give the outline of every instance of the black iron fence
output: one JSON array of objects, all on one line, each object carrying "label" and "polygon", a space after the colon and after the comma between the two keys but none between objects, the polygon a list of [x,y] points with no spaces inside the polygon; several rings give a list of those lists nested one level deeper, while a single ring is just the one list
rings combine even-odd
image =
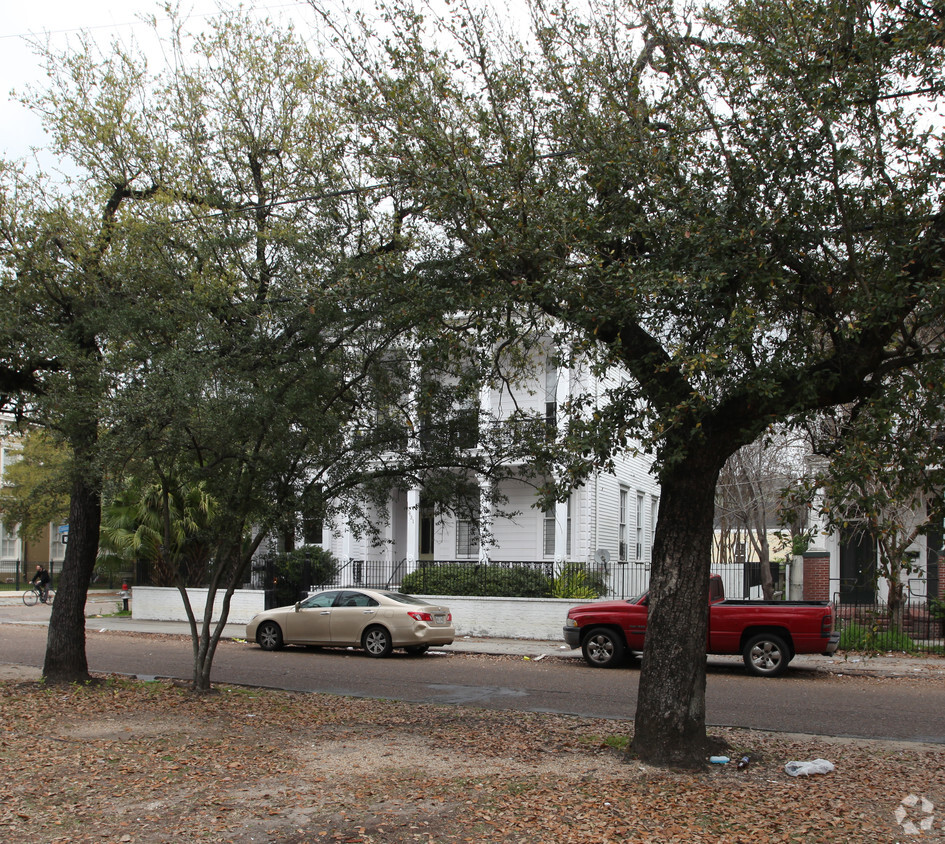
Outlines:
[{"label": "black iron fence", "polygon": [[[21,561],[0,560],[0,583],[3,587],[15,590],[22,590],[26,589],[35,573],[37,562],[30,562],[25,564]],[[96,567],[91,578],[91,586],[95,588],[118,589],[124,581],[131,585],[137,582],[144,584],[149,582],[147,577],[136,580],[133,572],[119,572]],[[52,560],[40,563],[49,573],[51,578],[51,588],[57,588],[59,576],[62,565],[62,560]]]},{"label": "black iron fence", "polygon": [[933,599],[910,600],[895,609],[880,601],[864,602],[850,602],[837,595],[834,599],[838,628],[841,634],[840,649],[874,652],[945,654],[945,601]]},{"label": "black iron fence", "polygon": [[[427,594],[505,597],[550,597],[590,600],[601,598],[623,599],[642,594],[649,588],[649,564],[618,562],[598,558],[588,561],[551,561],[491,560],[484,562],[478,559],[422,560],[410,571],[405,560],[356,559],[337,562],[333,575],[315,565],[308,567],[303,564],[288,579],[278,565],[276,555],[261,555],[253,561],[245,586],[267,591],[267,605],[275,606],[293,602],[314,589],[351,586]],[[712,571],[722,577],[726,596],[736,599],[763,598],[760,563],[747,562],[712,566]],[[167,585],[157,579],[148,561],[139,561],[132,571],[120,573],[119,579],[138,585]],[[785,592],[785,574],[783,566],[772,563],[771,579],[777,598]]]},{"label": "black iron fence", "polygon": [[[0,582],[4,587],[16,590],[25,590],[28,586],[35,573],[37,562],[32,562],[25,564],[19,560],[1,560],[0,565]],[[58,569],[62,562],[48,561],[38,564],[43,566],[49,573],[52,579],[50,585],[54,589],[58,573]]]},{"label": "black iron fence", "polygon": [[[419,594],[509,597],[553,597],[589,600],[600,598],[626,598],[642,594],[649,588],[650,565],[637,563],[616,563],[604,560],[555,562],[550,560],[537,561],[459,560],[420,561],[413,571],[407,571],[405,561],[395,564],[386,561],[352,560],[339,567],[337,576],[332,583],[317,586],[356,585],[366,588],[396,589]],[[722,577],[726,595],[735,599],[763,598],[760,563],[734,563],[714,566],[712,571]],[[783,566],[773,563],[771,567],[773,589],[778,598],[785,593],[785,572]]]}]

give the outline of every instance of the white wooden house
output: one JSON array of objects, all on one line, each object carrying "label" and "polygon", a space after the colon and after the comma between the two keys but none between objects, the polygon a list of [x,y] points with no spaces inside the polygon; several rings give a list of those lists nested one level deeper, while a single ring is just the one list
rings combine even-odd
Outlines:
[{"label": "white wooden house", "polygon": [[[480,479],[481,500],[477,519],[438,515],[420,487],[392,493],[385,508],[373,509],[370,518],[377,532],[374,538],[342,520],[320,526],[320,535],[297,536],[297,543],[319,544],[332,552],[350,582],[352,571],[371,571],[371,581],[396,583],[422,561],[461,561],[539,563],[558,567],[567,562],[592,562],[606,570],[614,594],[629,594],[646,586],[659,504],[660,487],[650,471],[652,461],[647,456],[618,455],[613,471],[593,471],[586,483],[572,491],[569,498],[546,512],[535,507],[538,497],[534,480],[526,477],[527,456],[520,457],[521,470],[516,477],[515,467],[498,489],[503,501],[499,513],[491,506],[491,478]],[[499,426],[515,409],[533,411],[535,418],[553,426],[560,409],[571,396],[579,394],[602,396],[610,381],[596,379],[586,366],[558,367],[551,354],[537,361],[534,376],[516,387],[490,385],[479,392],[478,423]]]}]

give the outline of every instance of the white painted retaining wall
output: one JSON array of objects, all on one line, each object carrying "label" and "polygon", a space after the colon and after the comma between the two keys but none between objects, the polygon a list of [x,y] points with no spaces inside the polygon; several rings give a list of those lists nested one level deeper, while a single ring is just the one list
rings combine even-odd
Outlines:
[{"label": "white painted retaining wall", "polygon": [[[157,621],[186,621],[187,618],[182,597],[176,588],[135,586],[132,590],[132,599],[131,603],[132,615],[135,619]],[[262,590],[237,590],[232,596],[228,618],[228,623],[245,623],[264,608],[264,594]],[[188,594],[191,605],[198,621],[202,620],[204,610],[207,602],[208,590],[204,588],[189,588]],[[213,615],[214,621],[220,617],[223,594],[219,592],[215,597]]]},{"label": "white painted retaining wall", "polygon": [[[557,599],[499,598],[443,596],[425,596],[431,603],[444,604],[450,608],[457,635],[468,636],[548,640],[560,640],[568,608],[583,602]],[[177,589],[139,586],[133,588],[131,605],[133,617],[140,620],[186,621],[183,601]],[[260,590],[238,590],[232,597],[228,623],[244,624],[264,608],[264,593]],[[199,620],[206,604],[208,589],[189,589],[189,598]],[[223,596],[217,595],[214,607],[214,621],[219,615]]]},{"label": "white painted retaining wall", "polygon": [[587,602],[553,599],[463,597],[451,596],[423,596],[433,603],[443,603],[449,607],[453,616],[453,622],[457,635],[466,636],[545,640],[563,640],[563,629],[568,608]]}]

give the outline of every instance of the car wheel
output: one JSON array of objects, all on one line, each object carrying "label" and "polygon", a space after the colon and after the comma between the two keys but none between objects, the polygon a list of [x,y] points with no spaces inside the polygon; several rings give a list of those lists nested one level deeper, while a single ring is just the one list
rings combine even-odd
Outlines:
[{"label": "car wheel", "polygon": [[770,677],[779,676],[785,672],[792,657],[790,650],[782,638],[773,634],[758,634],[747,641],[743,650],[743,657],[744,663],[749,672],[758,676]]},{"label": "car wheel", "polygon": [[376,626],[365,631],[362,638],[362,646],[371,657],[382,658],[389,656],[393,649],[391,634],[385,628]]},{"label": "car wheel", "polygon": [[274,622],[269,621],[262,623],[257,631],[256,639],[258,643],[263,650],[272,651],[279,649],[283,646],[283,638],[280,627]]},{"label": "car wheel", "polygon": [[584,639],[582,645],[582,652],[587,663],[593,667],[604,668],[615,668],[623,661],[626,649],[622,638],[612,630],[607,628],[595,628],[590,631]]},{"label": "car wheel", "polygon": [[423,655],[428,649],[430,645],[416,645],[406,646],[404,650],[409,655]]}]

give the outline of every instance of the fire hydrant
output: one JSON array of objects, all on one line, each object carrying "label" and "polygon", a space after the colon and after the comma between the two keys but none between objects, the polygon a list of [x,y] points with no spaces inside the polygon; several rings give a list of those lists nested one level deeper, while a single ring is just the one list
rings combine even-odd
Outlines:
[{"label": "fire hydrant", "polygon": [[123,611],[127,612],[129,609],[129,587],[127,581],[123,581],[122,586],[121,592],[121,596],[123,603]]}]

